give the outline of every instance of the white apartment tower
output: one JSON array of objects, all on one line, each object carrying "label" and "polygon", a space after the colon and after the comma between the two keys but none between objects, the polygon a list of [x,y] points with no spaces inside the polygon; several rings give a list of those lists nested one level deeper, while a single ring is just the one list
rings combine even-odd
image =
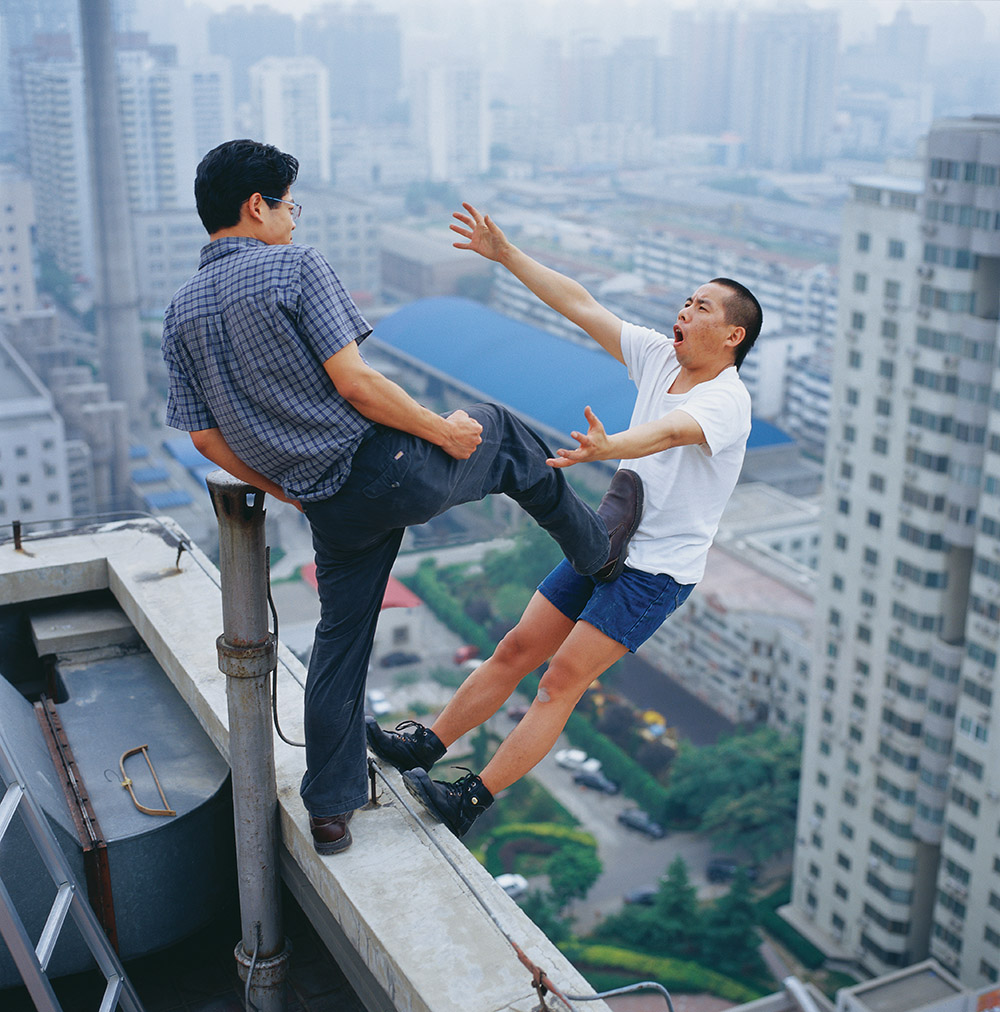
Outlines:
[{"label": "white apartment tower", "polygon": [[299,179],[304,183],[329,183],[331,179],[331,137],[329,73],[326,67],[315,57],[267,57],[250,67],[251,103],[259,118],[262,140],[294,155],[300,162]]},{"label": "white apartment tower", "polygon": [[936,122],[928,138],[924,181],[873,179],[856,182],[845,212],[840,264],[839,335],[834,347],[833,396],[826,462],[824,540],[817,597],[817,648],[807,716],[792,901],[786,915],[827,952],[856,960],[876,974],[934,955],[971,987],[997,980],[1000,956],[1000,686],[995,682],[1000,631],[1000,381],[996,369],[1000,284],[1000,117]]},{"label": "white apartment tower", "polygon": [[[227,60],[206,56],[196,65],[177,66],[171,50],[143,44],[116,51],[121,119],[121,135],[128,186],[121,205],[136,213],[194,207],[193,182],[197,162],[210,148],[233,135],[231,71]],[[46,208],[37,223],[37,242],[69,276],[94,279],[96,269],[93,245],[95,229],[86,136],[87,122],[82,66],[78,60],[40,58],[25,65],[23,78],[30,171],[37,205]],[[129,215],[122,215],[122,227],[127,227]]]},{"label": "white apartment tower", "polygon": [[423,70],[414,98],[414,141],[427,152],[429,178],[435,181],[460,181],[484,174],[489,170],[491,137],[490,120],[482,71],[478,68],[434,65]]},{"label": "white apartment tower", "polygon": [[32,312],[37,309],[37,296],[34,278],[31,231],[35,224],[34,202],[31,181],[12,166],[0,166],[0,320]]},{"label": "white apartment tower", "polygon": [[52,397],[23,360],[5,340],[0,339],[0,524],[6,525],[15,520],[33,522],[65,518],[70,514],[70,492],[67,474],[67,458],[63,421],[55,409]]}]

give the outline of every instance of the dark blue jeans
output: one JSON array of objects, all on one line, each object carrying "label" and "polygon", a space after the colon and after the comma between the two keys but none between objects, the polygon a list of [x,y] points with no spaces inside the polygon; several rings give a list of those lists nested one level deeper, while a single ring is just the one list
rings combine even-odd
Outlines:
[{"label": "dark blue jeans", "polygon": [[423,523],[457,504],[484,499],[489,494],[506,493],[555,539],[574,568],[583,573],[595,573],[607,560],[609,545],[604,521],[572,491],[561,471],[544,463],[551,453],[539,437],[502,406],[481,403],[465,409],[483,425],[482,443],[468,460],[455,460],[436,446],[398,430],[376,425],[355,453],[348,479],[331,499],[303,504],[311,526],[316,558],[321,615],[310,660],[305,695],[306,770],[300,791],[307,810],[316,817],[337,815],[359,808],[367,801],[366,742],[364,724],[364,688],[374,634],[388,577],[406,526]]}]

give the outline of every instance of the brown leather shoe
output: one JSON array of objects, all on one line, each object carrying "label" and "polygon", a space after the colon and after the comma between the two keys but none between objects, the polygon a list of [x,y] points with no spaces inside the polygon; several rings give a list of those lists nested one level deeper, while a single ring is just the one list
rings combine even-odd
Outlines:
[{"label": "brown leather shoe", "polygon": [[642,481],[636,472],[628,469],[619,469],[615,474],[597,510],[598,515],[604,520],[608,530],[611,544],[608,562],[592,576],[597,582],[610,582],[617,578],[624,568],[628,545],[639,525],[642,514],[644,498]]},{"label": "brown leather shoe", "polygon": [[320,855],[331,855],[346,850],[352,844],[352,838],[348,824],[353,815],[353,811],[337,816],[317,818],[309,815],[309,823],[315,849]]}]

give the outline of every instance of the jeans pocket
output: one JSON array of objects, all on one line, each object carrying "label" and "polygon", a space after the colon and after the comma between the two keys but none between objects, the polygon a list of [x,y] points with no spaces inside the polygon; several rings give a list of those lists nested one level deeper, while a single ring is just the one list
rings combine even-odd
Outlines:
[{"label": "jeans pocket", "polygon": [[404,449],[395,449],[375,478],[363,487],[362,491],[367,498],[374,499],[398,488],[405,477],[410,465],[411,455]]}]

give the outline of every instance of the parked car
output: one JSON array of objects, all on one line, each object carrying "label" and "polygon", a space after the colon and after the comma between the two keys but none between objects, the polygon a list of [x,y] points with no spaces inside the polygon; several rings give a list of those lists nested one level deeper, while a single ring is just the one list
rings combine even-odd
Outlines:
[{"label": "parked car", "polygon": [[635,830],[654,839],[661,839],[667,835],[666,829],[654,820],[645,812],[638,808],[628,808],[617,814],[617,821],[628,828]]},{"label": "parked car", "polygon": [[506,894],[516,901],[526,895],[528,891],[528,882],[522,875],[514,873],[506,873],[494,877],[496,882]]},{"label": "parked car", "polygon": [[573,780],[577,784],[610,795],[617,794],[620,790],[619,786],[606,777],[600,770],[581,769],[574,774]]},{"label": "parked car", "polygon": [[648,906],[653,905],[658,890],[656,886],[649,885],[640,887],[625,894],[623,898],[626,904]]},{"label": "parked car", "polygon": [[710,860],[706,869],[706,876],[709,882],[719,883],[732,880],[741,868],[749,881],[756,881],[760,870],[754,865],[743,865],[734,858],[726,857],[715,857]]},{"label": "parked car", "polygon": [[380,717],[390,713],[392,708],[385,693],[381,690],[375,689],[369,689],[366,694],[366,707],[367,711],[376,717]]},{"label": "parked car", "polygon": [[381,667],[394,667],[403,666],[419,662],[421,658],[419,654],[403,651],[395,651],[384,656],[379,662]]},{"label": "parked car", "polygon": [[587,770],[600,773],[601,765],[599,760],[590,758],[582,750],[574,748],[565,748],[557,751],[554,756],[557,765],[570,770]]}]

